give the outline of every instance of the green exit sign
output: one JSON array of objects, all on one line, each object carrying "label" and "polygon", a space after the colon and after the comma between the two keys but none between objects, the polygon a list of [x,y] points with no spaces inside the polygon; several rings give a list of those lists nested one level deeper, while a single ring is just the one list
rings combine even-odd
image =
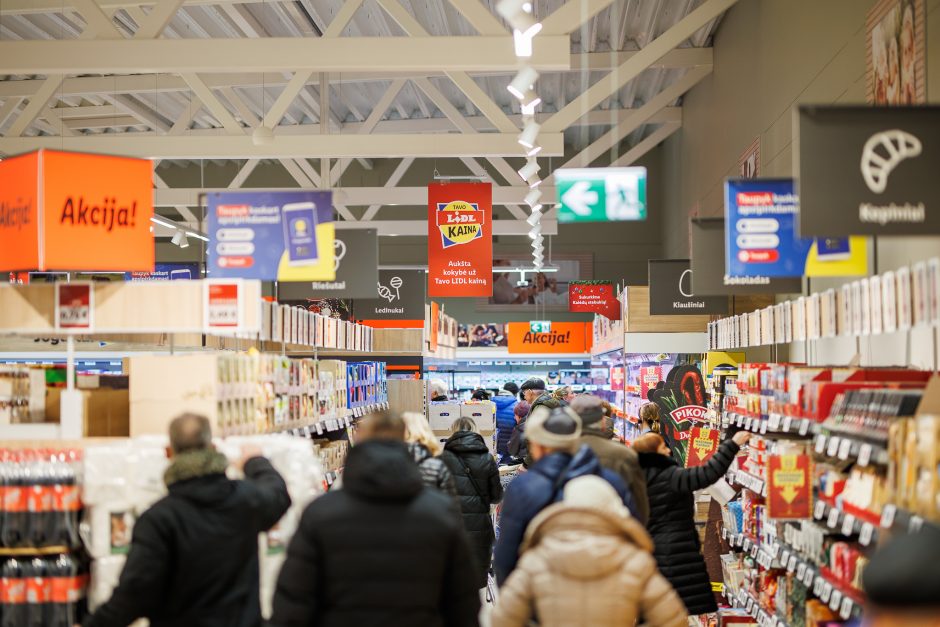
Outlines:
[{"label": "green exit sign", "polygon": [[557,192],[557,200],[560,205],[557,218],[560,223],[645,220],[647,216],[647,201],[646,186],[647,172],[645,167],[586,168],[558,169],[554,174]]},{"label": "green exit sign", "polygon": [[530,333],[551,333],[551,320],[534,320],[530,322]]}]

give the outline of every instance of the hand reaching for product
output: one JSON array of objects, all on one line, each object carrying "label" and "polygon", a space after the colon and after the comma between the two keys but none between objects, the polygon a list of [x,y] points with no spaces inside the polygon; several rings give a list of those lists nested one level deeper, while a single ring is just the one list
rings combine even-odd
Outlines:
[{"label": "hand reaching for product", "polygon": [[234,466],[240,471],[243,471],[245,463],[249,460],[255,457],[263,457],[263,451],[259,446],[253,445],[245,445],[242,449],[242,456]]},{"label": "hand reaching for product", "polygon": [[746,431],[737,431],[732,438],[733,441],[741,447],[743,447],[749,440],[751,436],[751,433]]}]

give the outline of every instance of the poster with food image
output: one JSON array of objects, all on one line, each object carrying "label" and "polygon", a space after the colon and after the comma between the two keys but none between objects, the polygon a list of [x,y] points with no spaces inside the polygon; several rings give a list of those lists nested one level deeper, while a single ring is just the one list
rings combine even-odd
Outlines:
[{"label": "poster with food image", "polygon": [[479,300],[476,309],[480,311],[498,312],[531,311],[567,311],[569,306],[569,284],[574,281],[593,279],[593,256],[589,254],[554,254],[546,258],[544,272],[519,272],[520,268],[532,269],[532,258],[530,254],[496,254],[493,259],[493,290],[491,298]]},{"label": "poster with food image", "polygon": [[866,50],[868,101],[876,105],[903,105],[922,104],[926,102],[926,21],[925,0],[878,0],[869,11],[866,22]]}]

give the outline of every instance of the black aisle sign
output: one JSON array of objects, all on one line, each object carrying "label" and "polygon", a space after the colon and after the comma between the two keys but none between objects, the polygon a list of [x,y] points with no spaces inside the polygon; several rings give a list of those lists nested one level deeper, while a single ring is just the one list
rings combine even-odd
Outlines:
[{"label": "black aisle sign", "polygon": [[888,235],[919,235],[940,233],[940,187],[937,183],[938,164],[940,160],[940,107],[860,107],[800,106],[798,114],[798,150],[796,154],[800,205],[797,227],[799,236]]},{"label": "black aisle sign", "polygon": [[712,296],[758,294],[800,293],[802,289],[802,280],[798,277],[792,278],[760,277],[731,277],[726,274],[725,218],[699,218],[691,220],[692,253],[691,257],[692,279],[692,290],[694,294],[702,296]]},{"label": "black aisle sign", "polygon": [[284,301],[297,301],[330,298],[369,298],[374,296],[378,277],[378,242],[376,229],[337,229],[335,235],[335,253],[336,277],[334,281],[298,282],[280,282],[278,286],[278,299]]},{"label": "black aisle sign", "polygon": [[354,304],[354,316],[360,320],[424,320],[426,314],[424,309],[427,274],[424,270],[380,270],[378,281],[373,290],[374,297],[367,299],[355,299]]},{"label": "black aisle sign", "polygon": [[728,297],[698,296],[692,291],[692,272],[689,259],[674,259],[672,260],[649,260],[649,294],[651,315],[693,315],[728,314]]}]

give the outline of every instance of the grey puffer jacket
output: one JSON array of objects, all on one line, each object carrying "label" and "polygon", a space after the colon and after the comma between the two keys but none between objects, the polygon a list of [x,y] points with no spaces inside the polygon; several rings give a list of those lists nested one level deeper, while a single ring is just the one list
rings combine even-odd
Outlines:
[{"label": "grey puffer jacket", "polygon": [[408,443],[408,448],[418,466],[422,480],[425,485],[439,490],[457,499],[458,495],[454,478],[447,466],[441,459],[433,456],[428,448],[421,443]]}]

